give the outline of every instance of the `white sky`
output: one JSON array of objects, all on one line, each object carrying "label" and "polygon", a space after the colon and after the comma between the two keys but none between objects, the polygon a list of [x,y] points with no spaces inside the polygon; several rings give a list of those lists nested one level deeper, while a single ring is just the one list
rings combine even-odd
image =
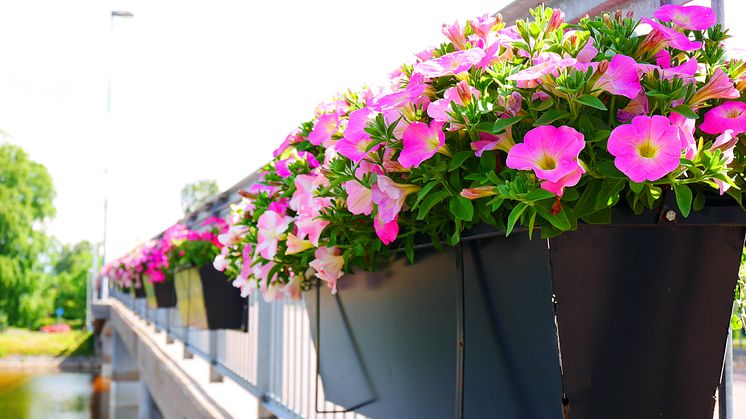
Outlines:
[{"label": "white sky", "polygon": [[[342,90],[383,84],[387,74],[418,51],[441,43],[440,24],[498,11],[506,0],[379,0],[371,3],[346,0],[303,1],[177,0],[142,1],[58,0],[4,0],[0,1],[0,128],[14,136],[10,141],[21,146],[49,169],[57,190],[57,215],[47,230],[63,241],[100,240],[103,228],[103,194],[109,196],[108,258],[116,257],[180,219],[179,191],[184,184],[203,178],[216,179],[222,189],[228,188],[271,158],[271,152],[298,123],[310,118],[316,105]],[[130,19],[116,18],[111,28],[110,10],[130,10],[136,15]],[[106,116],[107,86],[110,69],[112,77],[112,116]]]},{"label": "white sky", "polygon": [[[201,179],[215,179],[225,190],[270,159],[272,150],[301,122],[310,118],[315,106],[340,91],[383,84],[388,73],[423,49],[441,43],[440,24],[498,11],[508,0],[379,0],[373,3],[342,0],[253,2],[244,0],[1,0],[0,9],[0,128],[14,136],[10,141],[25,148],[33,159],[48,166],[57,190],[57,215],[47,229],[64,242],[97,241],[102,237],[104,194],[109,198],[108,258],[116,257],[177,221],[181,216],[179,192],[184,184]],[[728,0],[727,26],[736,28],[742,5],[742,0]],[[116,18],[112,27],[111,10],[131,10],[135,16],[130,19]],[[110,73],[112,114],[107,116],[107,87]]]}]

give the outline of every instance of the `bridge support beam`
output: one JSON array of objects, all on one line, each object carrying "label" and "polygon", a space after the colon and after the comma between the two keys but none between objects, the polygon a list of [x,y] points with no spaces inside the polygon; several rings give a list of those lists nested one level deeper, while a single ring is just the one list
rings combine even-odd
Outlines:
[{"label": "bridge support beam", "polygon": [[137,365],[119,334],[115,331],[112,335],[111,350],[112,350],[110,398],[109,410],[109,417],[120,419],[137,419],[140,417],[138,407],[140,403],[142,385],[139,380],[139,375]]}]

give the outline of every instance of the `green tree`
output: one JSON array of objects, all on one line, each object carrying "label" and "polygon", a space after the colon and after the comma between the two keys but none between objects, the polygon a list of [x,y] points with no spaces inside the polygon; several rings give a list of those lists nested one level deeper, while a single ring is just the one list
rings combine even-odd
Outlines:
[{"label": "green tree", "polygon": [[87,278],[93,261],[92,246],[88,241],[82,241],[74,245],[65,244],[58,247],[55,259],[51,265],[51,274],[55,290],[53,302],[54,307],[60,307],[64,309],[64,319],[85,319]]},{"label": "green tree", "polygon": [[214,180],[200,180],[195,182],[187,184],[181,189],[181,205],[185,215],[197,209],[201,205],[220,192],[217,182]]},{"label": "green tree", "polygon": [[0,316],[12,325],[31,325],[39,315],[48,309],[49,302],[45,298],[41,298],[50,284],[40,259],[49,242],[44,232],[39,229],[40,225],[55,214],[53,200],[55,193],[52,181],[45,167],[29,159],[28,154],[20,147],[5,143],[0,146]]}]

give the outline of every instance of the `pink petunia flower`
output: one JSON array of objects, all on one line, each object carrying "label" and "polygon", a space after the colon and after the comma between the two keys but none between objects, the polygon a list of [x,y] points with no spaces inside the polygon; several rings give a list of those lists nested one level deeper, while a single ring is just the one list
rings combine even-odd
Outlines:
[{"label": "pink petunia flower", "polygon": [[239,243],[241,241],[248,230],[248,227],[241,225],[232,225],[226,232],[218,236],[219,242],[225,246],[232,246]]},{"label": "pink petunia flower", "polygon": [[497,22],[494,16],[487,14],[481,16],[469,21],[469,25],[480,38],[486,39],[490,33],[491,33]]},{"label": "pink petunia flower", "polygon": [[240,290],[240,294],[242,298],[246,298],[253,293],[254,287],[253,281],[250,281],[249,279],[242,276],[239,276],[232,281],[232,286]]},{"label": "pink petunia flower", "polygon": [[373,208],[372,193],[370,189],[361,184],[355,180],[344,182],[344,187],[347,193],[347,206],[350,212],[357,215],[360,214],[371,215]]},{"label": "pink petunia flower", "polygon": [[480,92],[471,86],[465,81],[460,81],[457,85],[450,88],[445,91],[443,99],[437,100],[430,104],[427,110],[428,115],[436,121],[443,122],[451,122],[452,118],[448,114],[453,112],[451,105],[454,101],[458,106],[464,106],[471,102],[472,98],[480,98]]},{"label": "pink petunia flower", "polygon": [[563,195],[564,188],[574,186],[578,183],[583,174],[586,173],[585,169],[580,165],[578,164],[573,171],[564,176],[555,182],[547,180],[541,183],[541,188],[550,192],[551,192],[560,197]]},{"label": "pink petunia flower", "polygon": [[259,217],[257,224],[257,244],[256,251],[264,258],[269,260],[273,259],[277,251],[278,241],[288,228],[293,219],[290,217],[279,214],[273,211],[268,210]]},{"label": "pink petunia flower", "polygon": [[676,28],[694,30],[705,30],[716,24],[716,16],[714,12],[711,8],[702,6],[684,6],[669,4],[661,7],[654,13],[654,17],[663,22],[673,22]]},{"label": "pink petunia flower", "polygon": [[411,123],[404,132],[403,137],[403,148],[399,156],[398,161],[406,168],[417,167],[424,161],[430,158],[434,155],[444,146],[445,140],[445,135],[442,130],[443,122],[432,121],[430,125],[420,122]]},{"label": "pink petunia flower", "polygon": [[369,152],[378,148],[378,144],[371,151],[366,151],[372,142],[371,138],[364,130],[368,123],[375,118],[378,112],[370,108],[366,107],[355,111],[350,114],[348,123],[344,133],[344,138],[337,142],[335,146],[336,151],[354,162],[359,163]]},{"label": "pink petunia flower", "polygon": [[384,222],[377,215],[374,219],[374,229],[379,239],[386,245],[390,244],[395,240],[398,235],[399,230],[398,221],[397,223],[398,214],[394,219],[388,222]]},{"label": "pink petunia flower", "polygon": [[561,69],[571,67],[577,63],[576,58],[563,58],[555,53],[543,53],[533,60],[535,65],[518,72],[508,77],[507,80],[519,81],[518,86],[528,88],[535,87],[540,80],[549,75],[558,76]]},{"label": "pink petunia flower", "polygon": [[704,116],[704,120],[699,127],[702,131],[711,134],[720,134],[729,129],[733,130],[734,135],[746,132],[746,104],[742,102],[730,101],[707,111]]},{"label": "pink petunia flower", "polygon": [[297,236],[301,239],[308,237],[308,238],[314,246],[318,246],[321,234],[329,222],[319,218],[322,210],[330,205],[330,198],[314,198],[312,206],[300,213],[295,221],[295,223],[297,230]]},{"label": "pink petunia flower", "polygon": [[649,105],[647,95],[642,91],[623,108],[617,111],[617,119],[621,122],[626,123],[632,120],[633,117],[640,115],[646,115],[649,110]]},{"label": "pink petunia flower", "polygon": [[635,98],[642,90],[639,77],[636,68],[637,63],[633,58],[620,54],[616,54],[611,60],[606,71],[598,78],[593,87],[594,90],[598,89],[603,90],[612,94],[625,96],[631,99]]},{"label": "pink petunia flower", "polygon": [[319,117],[313,129],[308,136],[308,141],[312,144],[318,146],[330,139],[334,133],[336,133],[340,125],[339,114],[324,114]]},{"label": "pink petunia flower", "polygon": [[309,240],[305,240],[298,238],[295,234],[289,233],[287,237],[286,243],[287,247],[285,254],[287,255],[291,255],[299,253],[314,247],[313,243]]},{"label": "pink petunia flower", "polygon": [[214,268],[222,273],[229,265],[230,267],[230,262],[227,258],[229,249],[227,247],[223,247],[220,254],[216,255],[215,260],[214,258],[213,264]]},{"label": "pink petunia flower", "polygon": [[684,34],[650,19],[646,18],[642,18],[643,22],[651,26],[653,29],[643,42],[641,46],[641,50],[645,50],[644,45],[648,39],[661,39],[658,41],[649,43],[662,44],[655,50],[650,51],[656,53],[661,49],[670,46],[679,50],[686,51],[697,50],[703,45],[698,41],[692,41]]},{"label": "pink petunia flower", "polygon": [[484,152],[487,151],[499,149],[508,153],[514,144],[514,143],[511,137],[507,132],[496,135],[484,132],[480,132],[480,140],[471,142],[471,149],[474,150],[477,157],[481,157]]},{"label": "pink petunia flower", "polygon": [[465,34],[465,28],[457,21],[452,24],[442,24],[442,32],[446,37],[453,45],[457,50],[463,50],[467,48],[467,40]]},{"label": "pink petunia flower", "polygon": [[712,76],[705,85],[700,88],[692,97],[689,102],[691,106],[696,107],[707,100],[714,99],[738,99],[740,96],[740,92],[736,89],[732,80],[723,72],[721,68],[717,68],[714,72]]},{"label": "pink petunia flower", "polygon": [[681,146],[684,151],[684,157],[687,159],[692,160],[697,152],[697,142],[694,137],[695,125],[695,120],[687,118],[673,111],[669,116],[671,123],[677,126],[680,130],[679,134],[681,142]]},{"label": "pink petunia flower", "polygon": [[241,253],[242,264],[241,268],[240,275],[245,278],[250,278],[252,274],[252,262],[253,248],[251,244],[247,243],[244,247]]},{"label": "pink petunia flower", "polygon": [[608,150],[615,158],[614,162],[616,167],[635,182],[652,181],[658,180],[677,168],[679,165],[682,148],[678,126],[672,124],[668,118],[657,115],[651,117],[645,116],[638,116],[632,119],[632,123],[619,126],[612,131],[608,141]]},{"label": "pink petunia flower", "polygon": [[425,77],[431,78],[449,75],[456,75],[468,70],[480,62],[484,58],[485,54],[484,50],[476,47],[471,49],[458,51],[446,54],[440,57],[423,62],[414,65],[414,71],[421,74]]},{"label": "pink petunia flower", "polygon": [[407,196],[419,190],[418,186],[410,184],[400,184],[395,182],[388,177],[383,175],[378,175],[376,184],[372,186],[372,197],[373,201],[378,207],[378,215],[385,224],[395,219],[400,211]]},{"label": "pink petunia flower", "polygon": [[335,247],[319,247],[315,252],[315,259],[309,263],[310,267],[314,269],[316,272],[315,276],[326,282],[328,286],[332,289],[332,294],[337,294],[337,282],[343,275],[344,258],[339,254],[341,254],[340,250]]},{"label": "pink petunia flower", "polygon": [[280,290],[289,300],[294,301],[300,301],[302,298],[302,290],[301,286],[302,282],[302,278],[296,275],[292,275],[288,283],[283,286]]},{"label": "pink petunia flower", "polygon": [[562,178],[576,171],[579,164],[577,160],[579,153],[585,146],[584,136],[573,128],[565,126],[558,127],[550,126],[540,126],[529,131],[525,134],[523,143],[518,143],[511,148],[506,161],[508,167],[521,170],[533,170],[538,178],[551,182],[560,182]]}]

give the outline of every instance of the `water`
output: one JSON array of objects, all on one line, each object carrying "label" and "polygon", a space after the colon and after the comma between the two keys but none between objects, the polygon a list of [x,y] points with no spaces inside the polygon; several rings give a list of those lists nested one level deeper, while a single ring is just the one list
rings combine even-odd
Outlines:
[{"label": "water", "polygon": [[89,373],[67,372],[11,372],[1,371],[0,376],[0,419],[66,419],[103,418],[102,392],[107,390],[99,378]]}]

